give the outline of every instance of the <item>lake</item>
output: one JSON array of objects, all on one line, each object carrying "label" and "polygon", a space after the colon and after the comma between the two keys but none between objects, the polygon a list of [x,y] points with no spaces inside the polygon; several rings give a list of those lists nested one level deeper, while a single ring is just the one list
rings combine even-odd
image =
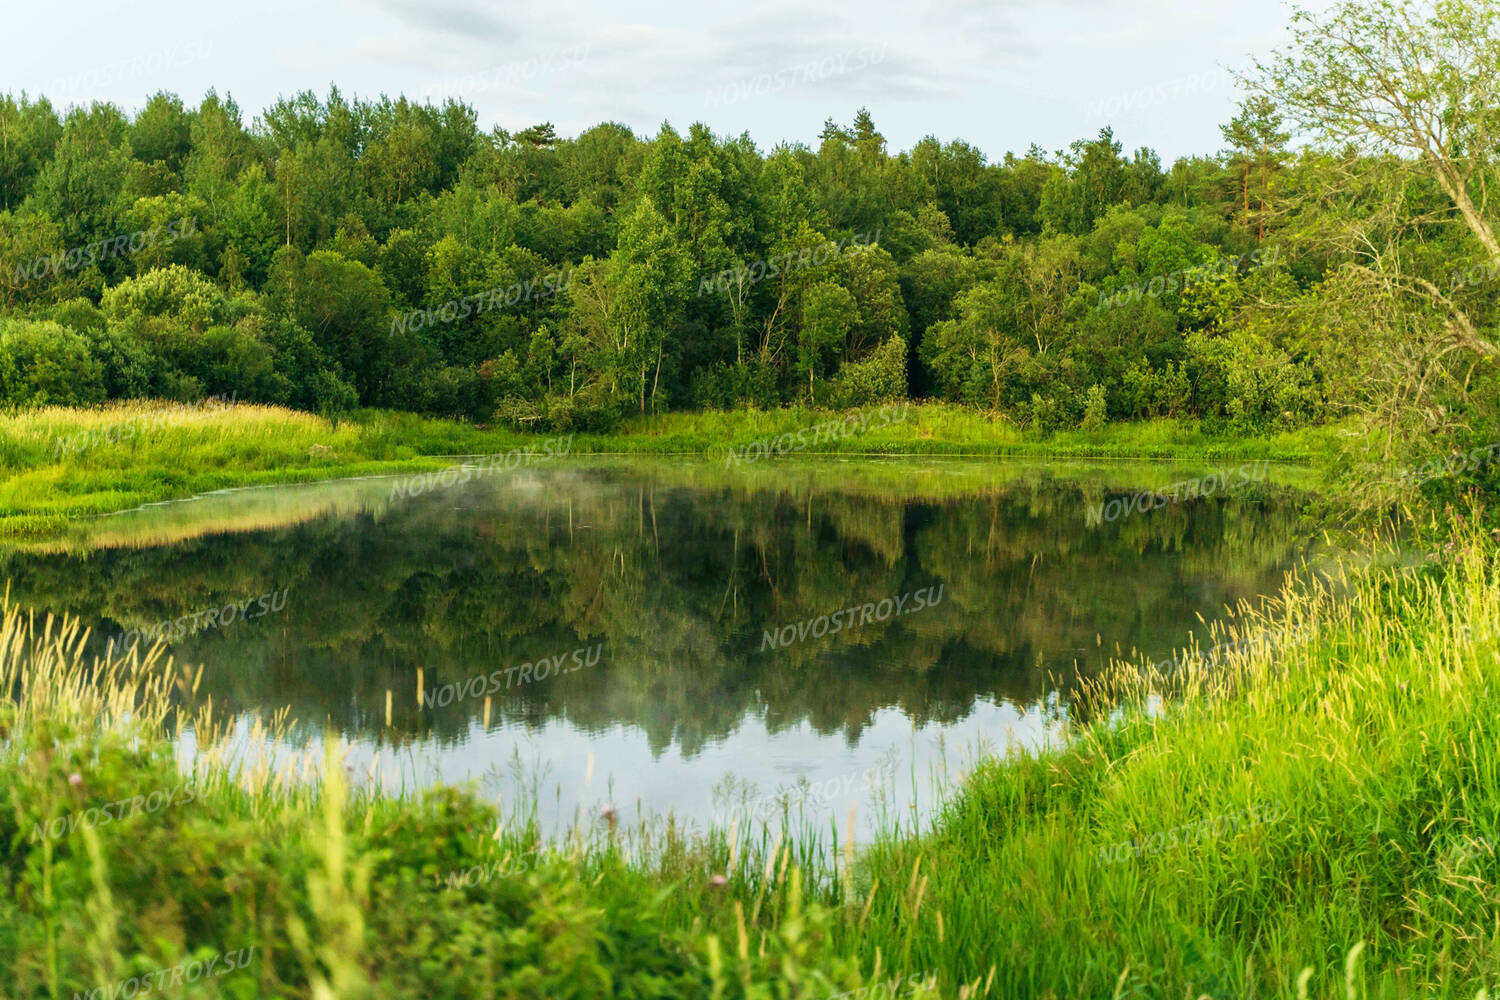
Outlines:
[{"label": "lake", "polygon": [[868,836],[878,816],[926,819],[947,781],[984,753],[1037,746],[1058,736],[1071,712],[1070,686],[1116,657],[1168,658],[1230,605],[1277,592],[1288,569],[1327,555],[1302,513],[1305,495],[1281,479],[1237,476],[1212,496],[1109,506],[1115,518],[1090,517],[1105,504],[1179,481],[1188,473],[1156,465],[824,458],[724,465],[699,459],[569,459],[506,473],[382,478],[228,492],[87,521],[65,542],[3,553],[0,569],[22,606],[78,615],[94,628],[96,649],[165,640],[178,663],[204,665],[197,694],[246,728],[286,705],[295,721],[284,749],[313,746],[334,730],[351,744],[352,773],[395,790],[465,780],[509,811],[532,808],[551,834],[610,805],[624,821],[671,815],[688,824],[794,815],[845,828],[852,804],[859,836]]}]

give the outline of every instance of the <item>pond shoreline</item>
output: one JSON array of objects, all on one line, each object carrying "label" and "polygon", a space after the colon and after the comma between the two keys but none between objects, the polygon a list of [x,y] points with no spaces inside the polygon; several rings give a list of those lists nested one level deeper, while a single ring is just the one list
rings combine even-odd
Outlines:
[{"label": "pond shoreline", "polygon": [[[71,520],[235,489],[436,471],[457,459],[494,456],[539,447],[560,434],[525,434],[388,411],[360,411],[339,422],[271,406],[235,405],[183,415],[169,403],[134,402],[89,409],[53,408],[0,417],[0,434],[7,442],[5,480],[0,486],[0,538],[35,542],[59,535]],[[567,433],[567,455],[699,457],[749,469],[772,459],[732,461],[730,455],[760,445],[754,454],[859,458],[981,458],[1022,460],[1163,461],[1204,468],[1225,461],[1271,460],[1287,465],[1316,466],[1332,455],[1338,430],[1328,427],[1262,437],[1210,434],[1194,422],[1165,419],[1108,425],[1099,431],[1036,434],[1018,429],[981,412],[940,404],[910,404],[882,425],[833,412],[792,408],[768,412],[673,414],[627,420],[614,434]],[[111,428],[154,427],[150,434],[110,435]],[[77,451],[56,444],[81,438],[100,443]],[[826,432],[842,419],[850,434]]]}]

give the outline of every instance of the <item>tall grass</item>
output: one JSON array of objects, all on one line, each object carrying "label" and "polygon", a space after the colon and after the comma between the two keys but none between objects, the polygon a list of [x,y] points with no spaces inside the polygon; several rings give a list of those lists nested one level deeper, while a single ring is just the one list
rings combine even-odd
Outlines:
[{"label": "tall grass", "polygon": [[165,404],[119,403],[91,410],[51,408],[0,417],[0,534],[20,535],[59,530],[69,517],[104,514],[160,500],[235,486],[301,481],[374,472],[415,456],[387,442],[374,448],[355,424],[334,425],[319,417],[282,408],[244,405],[210,411],[181,411]]},{"label": "tall grass", "polygon": [[[881,419],[877,406],[842,413],[795,406],[765,411],[753,410],[682,412],[626,419],[615,436],[578,438],[581,450],[636,452],[671,451],[720,455],[749,444],[807,430],[805,451],[815,453],[1174,459],[1196,462],[1261,458],[1303,462],[1330,454],[1336,431],[1332,428],[1310,428],[1267,435],[1211,433],[1196,421],[1166,418],[1110,424],[1097,430],[1041,431],[1020,427],[995,414],[951,403],[892,404],[889,423]],[[850,414],[874,414],[862,430],[849,422],[838,435],[821,434],[814,444],[810,429]]]},{"label": "tall grass", "polygon": [[1360,997],[1471,996],[1500,982],[1500,595],[1495,538],[1470,530],[1451,565],[1405,570],[1352,570],[1329,579],[1301,577],[1270,608],[1245,609],[1217,629],[1222,655],[1193,660],[1171,675],[1125,665],[1097,683],[1092,697],[1117,708],[1059,752],[989,763],[978,769],[926,839],[884,839],[864,858],[863,879],[909,891],[873,894],[871,929],[840,942],[870,960],[877,952],[963,979],[992,973],[1003,996],[1342,996]]},{"label": "tall grass", "polygon": [[[29,616],[6,602],[0,605],[0,979],[7,998],[139,995],[140,983],[218,955],[248,953],[255,959],[187,989],[182,995],[250,997],[828,997],[868,983],[854,959],[828,950],[832,911],[804,897],[803,850],[778,841],[748,907],[729,885],[713,885],[708,905],[687,916],[673,904],[674,882],[688,874],[705,886],[714,845],[644,828],[632,840],[610,823],[585,823],[559,845],[540,844],[533,822],[508,822],[492,808],[450,788],[396,799],[377,794],[378,774],[362,785],[346,773],[337,738],[325,738],[323,766],[315,768],[312,751],[277,761],[270,749],[290,732],[285,717],[246,732],[245,720],[216,718],[211,701],[189,714],[181,710],[199,675],[162,658],[160,649],[111,659],[86,656],[86,635],[75,622]],[[169,802],[160,793],[187,786],[192,794]],[[760,857],[752,847],[731,848],[740,858]],[[934,992],[917,982],[912,997]]]}]

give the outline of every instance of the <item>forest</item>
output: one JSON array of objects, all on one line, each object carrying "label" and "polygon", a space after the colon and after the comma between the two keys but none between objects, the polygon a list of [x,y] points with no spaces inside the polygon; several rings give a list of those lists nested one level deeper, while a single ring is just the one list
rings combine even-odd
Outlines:
[{"label": "forest", "polygon": [[[641,137],[612,122],[564,139],[549,125],[484,131],[467,104],[349,99],[336,90],[283,99],[250,121],[231,98],[211,92],[195,106],[158,92],[133,117],[109,103],[58,110],[44,97],[0,96],[0,404],[13,408],[143,397],[191,401],[214,395],[335,414],[359,407],[391,408],[530,430],[609,430],[624,415],[682,410],[864,405],[908,398],[965,403],[1018,426],[1046,431],[1158,416],[1192,417],[1235,433],[1281,430],[1377,409],[1389,387],[1367,369],[1383,335],[1410,343],[1411,316],[1366,325],[1350,272],[1381,271],[1336,233],[1350,207],[1395,192],[1409,214],[1378,232],[1412,275],[1452,301],[1413,312],[1460,308],[1479,329],[1493,319],[1492,266],[1419,158],[1292,146],[1290,125],[1271,97],[1249,95],[1222,131],[1225,148],[1166,164],[1148,147],[1129,153],[1108,126],[1060,151],[990,156],[963,141],[931,138],[894,153],[863,108],[847,127],[827,120],[819,144],[759,149],[749,135],[717,136],[700,124]],[[1440,379],[1422,387],[1424,413],[1458,413],[1475,395],[1472,381],[1450,392]]]}]

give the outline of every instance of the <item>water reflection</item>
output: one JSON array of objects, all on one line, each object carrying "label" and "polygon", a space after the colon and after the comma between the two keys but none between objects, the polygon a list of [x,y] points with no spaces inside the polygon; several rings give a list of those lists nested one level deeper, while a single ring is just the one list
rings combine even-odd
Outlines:
[{"label": "water reflection", "polygon": [[[1108,495],[1167,474],[1117,468],[1057,470],[954,461],[768,463],[733,473],[701,462],[573,461],[393,500],[388,479],[260,491],[147,510],[95,525],[89,542],[0,555],[0,568],[22,605],[79,614],[110,638],[196,614],[192,629],[165,629],[178,661],[206,664],[198,696],[247,716],[288,706],[309,743],[328,724],[356,742],[356,763],[384,755],[393,781],[482,780],[486,792],[515,797],[527,780],[540,782],[552,822],[603,801],[701,819],[712,817],[730,776],[749,799],[803,782],[827,790],[793,797],[841,818],[863,784],[842,790],[837,778],[876,769],[899,776],[891,808],[911,805],[911,779],[966,748],[1045,740],[1067,708],[1067,679],[1134,651],[1163,657],[1227,604],[1272,592],[1311,546],[1295,492],[1265,482],[1235,496],[1198,499],[1087,528],[1084,511]],[[256,616],[224,610],[284,589],[283,608]]]}]

